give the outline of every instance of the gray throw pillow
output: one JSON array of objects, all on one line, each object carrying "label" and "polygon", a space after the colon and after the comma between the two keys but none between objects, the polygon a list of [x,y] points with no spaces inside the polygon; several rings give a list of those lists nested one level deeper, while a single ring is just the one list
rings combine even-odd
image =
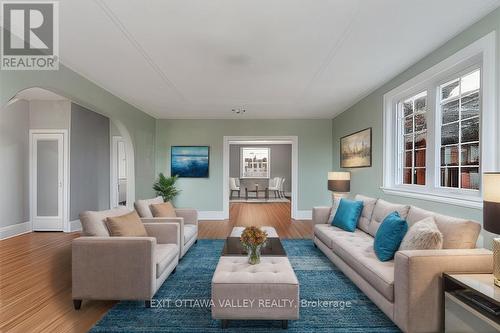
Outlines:
[{"label": "gray throw pillow", "polygon": [[328,224],[331,224],[339,206],[341,198],[337,197],[334,197],[331,212],[329,217]]},{"label": "gray throw pillow", "polygon": [[428,217],[424,219],[417,222],[412,226],[411,226],[403,239],[399,248],[399,250],[421,250],[442,249],[443,243],[443,236],[439,230],[437,226],[433,217]]}]

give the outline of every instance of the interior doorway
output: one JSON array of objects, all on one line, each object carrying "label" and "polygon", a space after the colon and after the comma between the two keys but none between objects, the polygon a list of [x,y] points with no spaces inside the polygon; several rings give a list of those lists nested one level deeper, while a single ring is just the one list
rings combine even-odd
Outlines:
[{"label": "interior doorway", "polygon": [[68,205],[67,195],[68,187],[68,136],[66,130],[30,130],[30,196],[33,231],[63,231],[67,219]]},{"label": "interior doorway", "polygon": [[297,217],[297,189],[298,167],[297,144],[298,140],[296,136],[281,137],[275,136],[266,137],[240,136],[238,137],[224,137],[223,166],[223,213],[225,219],[230,219],[230,205],[261,204],[277,204],[288,205],[292,220]]}]

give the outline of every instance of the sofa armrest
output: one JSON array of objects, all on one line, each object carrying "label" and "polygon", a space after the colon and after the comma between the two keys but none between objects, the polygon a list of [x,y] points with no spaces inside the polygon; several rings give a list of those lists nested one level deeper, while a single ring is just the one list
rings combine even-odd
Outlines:
[{"label": "sofa armrest", "polygon": [[469,273],[491,273],[493,266],[492,252],[485,249],[447,249],[443,250],[428,250],[398,251],[395,256],[395,263],[394,290],[395,294],[394,321],[404,332],[438,332],[442,330],[443,316],[442,305],[442,273],[446,272]]},{"label": "sofa armrest", "polygon": [[158,244],[174,244],[181,245],[180,238],[180,225],[177,223],[143,223],[149,237],[155,237]]},{"label": "sofa armrest", "polygon": [[152,237],[80,237],[72,241],[72,299],[122,300],[148,300],[154,295],[155,289],[156,268],[155,255],[156,239]]},{"label": "sofa armrest", "polygon": [[326,224],[330,221],[328,221],[331,211],[331,207],[327,207],[326,206],[322,207],[313,207],[312,214],[312,221],[313,225],[318,224]]},{"label": "sofa armrest", "polygon": [[177,216],[183,218],[185,224],[189,224],[198,225],[198,211],[195,209],[175,209]]}]

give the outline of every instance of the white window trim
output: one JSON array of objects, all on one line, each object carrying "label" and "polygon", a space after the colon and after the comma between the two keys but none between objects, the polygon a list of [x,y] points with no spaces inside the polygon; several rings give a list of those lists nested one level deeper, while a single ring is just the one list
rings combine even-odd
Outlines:
[{"label": "white window trim", "polygon": [[481,172],[498,171],[500,155],[498,141],[499,117],[497,117],[496,56],[496,32],[493,31],[437,64],[385,94],[383,98],[383,121],[384,125],[383,144],[383,184],[381,188],[385,193],[479,209],[482,209],[482,191],[471,191],[460,189],[435,188],[435,175],[437,168],[435,161],[439,160],[439,152],[436,147],[435,136],[437,129],[436,119],[434,111],[429,113],[428,122],[427,177],[426,186],[402,185],[396,183],[399,159],[397,157],[398,134],[397,111],[397,103],[402,99],[424,90],[428,91],[427,99],[429,108],[436,108],[438,96],[435,89],[428,90],[428,86],[437,86],[439,82],[458,70],[480,64],[481,72],[481,89],[482,93],[481,108]]}]

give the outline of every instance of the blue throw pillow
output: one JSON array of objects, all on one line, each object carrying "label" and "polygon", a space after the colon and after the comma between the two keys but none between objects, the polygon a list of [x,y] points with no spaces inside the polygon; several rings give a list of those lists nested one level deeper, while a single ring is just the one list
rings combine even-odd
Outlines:
[{"label": "blue throw pillow", "polygon": [[340,201],[339,206],[333,219],[331,224],[337,227],[347,231],[354,232],[356,228],[358,221],[363,209],[363,202],[345,199],[342,198]]},{"label": "blue throw pillow", "polygon": [[408,225],[406,221],[400,217],[397,212],[393,212],[386,217],[381,224],[375,236],[374,247],[375,253],[379,260],[386,261],[393,259],[395,254],[399,248],[400,244],[404,237],[408,229]]}]

